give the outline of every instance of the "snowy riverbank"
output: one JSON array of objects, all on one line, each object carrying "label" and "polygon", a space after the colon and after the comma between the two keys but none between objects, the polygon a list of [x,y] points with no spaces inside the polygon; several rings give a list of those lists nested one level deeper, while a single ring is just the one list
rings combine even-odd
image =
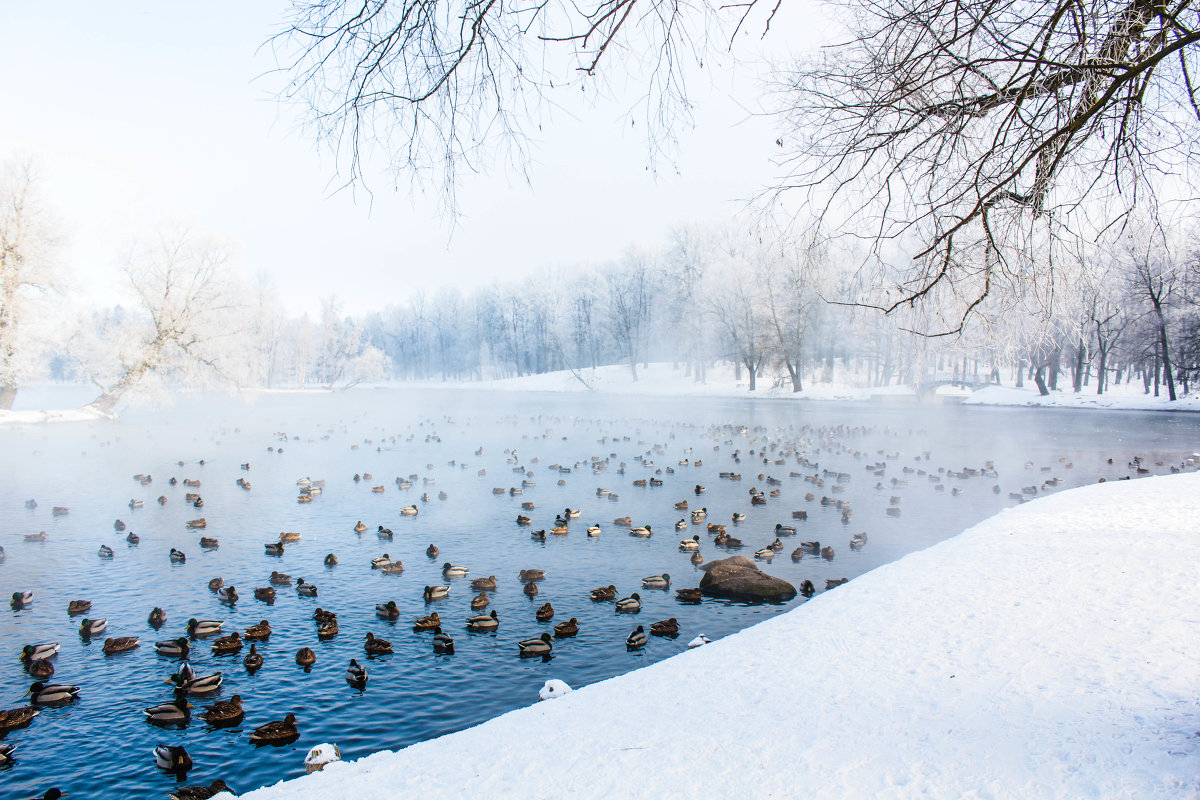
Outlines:
[{"label": "snowy riverbank", "polygon": [[1200,531],[1200,475],[1192,474],[1084,487],[1010,509],[937,546],[879,568],[778,617],[711,644],[548,702],[533,703],[540,686],[517,687],[533,704],[461,732],[242,795],[257,800],[351,797],[364,800],[397,796],[580,797],[723,796],[833,798],[857,797],[1200,798]]}]

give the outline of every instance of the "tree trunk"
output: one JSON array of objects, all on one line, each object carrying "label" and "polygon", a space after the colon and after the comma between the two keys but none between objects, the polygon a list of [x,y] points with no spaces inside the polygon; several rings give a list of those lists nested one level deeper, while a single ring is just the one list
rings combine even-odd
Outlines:
[{"label": "tree trunk", "polygon": [[1041,396],[1045,396],[1049,395],[1050,391],[1047,387],[1044,377],[1045,366],[1038,366],[1033,377]]},{"label": "tree trunk", "polygon": [[0,410],[8,411],[12,409],[18,390],[18,386],[11,384],[5,384],[0,387]]},{"label": "tree trunk", "polygon": [[1061,346],[1052,352],[1049,362],[1049,378],[1048,385],[1051,390],[1057,391],[1058,387],[1058,380],[1061,364]]},{"label": "tree trunk", "polygon": [[1018,357],[1017,362],[1015,386],[1017,388],[1024,388],[1024,360],[1022,357]]},{"label": "tree trunk", "polygon": [[751,362],[747,360],[746,365],[749,376],[749,391],[756,391],[756,370]]},{"label": "tree trunk", "polygon": [[1077,352],[1075,362],[1075,373],[1073,377],[1073,391],[1077,393],[1081,392],[1083,384],[1083,375],[1084,361],[1085,345],[1081,338],[1077,345]]},{"label": "tree trunk", "polygon": [[1167,384],[1169,400],[1173,402],[1177,400],[1174,379],[1168,346],[1168,342],[1165,319],[1160,308],[1156,302],[1156,310],[1158,318],[1159,337],[1163,363],[1163,375]]}]

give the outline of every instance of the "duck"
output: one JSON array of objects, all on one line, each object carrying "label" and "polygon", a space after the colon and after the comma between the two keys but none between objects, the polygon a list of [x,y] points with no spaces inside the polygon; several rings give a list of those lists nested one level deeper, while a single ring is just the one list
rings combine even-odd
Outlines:
[{"label": "duck", "polygon": [[476,578],[472,580],[470,585],[472,590],[477,591],[495,591],[497,587],[497,577],[493,575],[486,578]]},{"label": "duck", "polygon": [[454,565],[449,562],[445,562],[442,569],[443,577],[449,578],[452,577],[461,577],[466,575],[470,572],[467,567],[459,565]]},{"label": "duck", "polygon": [[431,559],[437,558],[440,552],[439,548],[435,545],[431,543],[426,550],[426,555]]},{"label": "duck", "polygon": [[440,616],[436,611],[431,614],[420,618],[414,622],[413,631],[418,632],[430,630],[440,625]]},{"label": "duck", "polygon": [[192,759],[183,746],[177,745],[157,745],[153,751],[157,766],[162,770],[174,773],[185,773],[191,769],[193,765]]},{"label": "duck", "polygon": [[647,524],[647,525],[635,527],[631,528],[629,532],[631,536],[642,538],[648,538],[653,534],[652,526]]},{"label": "duck", "polygon": [[102,648],[103,652],[107,655],[110,655],[131,650],[138,647],[140,641],[138,637],[125,636],[106,639]]},{"label": "duck", "polygon": [[632,651],[639,650],[645,647],[649,639],[644,631],[644,627],[640,625],[626,638],[626,646],[628,651]]},{"label": "duck", "polygon": [[11,731],[27,726],[40,712],[32,706],[4,710],[0,710],[0,737]]},{"label": "duck", "polygon": [[10,605],[13,610],[22,610],[32,603],[33,597],[33,593],[28,591],[13,591]]},{"label": "duck", "polygon": [[806,579],[801,584],[799,588],[799,593],[806,598],[811,598],[815,593],[815,588],[811,580]]},{"label": "duck", "polygon": [[650,632],[652,635],[673,638],[677,636],[679,632],[678,623],[674,617],[669,619],[657,621],[651,624]]},{"label": "duck", "polygon": [[697,534],[690,539],[681,540],[679,544],[679,549],[682,551],[695,551],[699,550],[700,544],[700,536]]},{"label": "duck", "polygon": [[201,637],[213,635],[219,632],[223,625],[223,621],[206,619],[200,620],[193,618],[187,622],[187,632],[190,637]]},{"label": "duck", "polygon": [[30,704],[43,706],[64,705],[77,700],[80,690],[79,686],[64,684],[48,684],[38,681],[33,683],[27,693],[31,696]]},{"label": "duck", "polygon": [[674,510],[687,510],[689,505],[687,499],[674,503]]},{"label": "duck", "polygon": [[234,630],[231,634],[217,638],[213,643],[211,649],[214,654],[234,653],[240,651],[243,645],[240,633]]},{"label": "duck", "polygon": [[627,516],[622,517],[614,518],[613,523],[614,525],[626,527],[630,526],[632,523],[631,517]]},{"label": "duck", "polygon": [[305,668],[309,668],[316,663],[316,653],[310,648],[306,646],[298,649],[295,658],[296,664]]},{"label": "duck", "polygon": [[540,569],[522,569],[519,574],[519,580],[523,583],[538,581],[545,579],[546,575],[545,571]]},{"label": "duck", "polygon": [[518,642],[519,653],[520,657],[547,656],[551,654],[553,647],[553,641],[550,633],[543,633],[537,638],[522,640]]},{"label": "duck", "polygon": [[737,523],[744,522],[747,518],[745,512],[734,512],[732,515],[732,522]]},{"label": "duck", "polygon": [[681,518],[674,524],[674,528],[679,531],[686,530],[688,527],[687,519]]},{"label": "duck", "polygon": [[272,587],[269,586],[265,587],[256,587],[253,591],[254,598],[269,604],[273,604],[276,598],[276,590]]},{"label": "duck", "polygon": [[548,531],[553,535],[567,535],[569,532],[569,527],[565,524],[556,524]]},{"label": "duck", "polygon": [[367,632],[365,639],[364,649],[368,655],[372,655],[391,654],[393,651],[391,643],[389,641],[375,637],[373,633]]},{"label": "duck", "polygon": [[318,596],[318,588],[313,584],[305,582],[303,578],[297,578],[296,590],[297,596],[306,597],[314,597]]},{"label": "duck", "polygon": [[331,621],[319,624],[317,632],[318,639],[324,641],[334,638],[339,632],[338,624],[336,619]]},{"label": "duck", "polygon": [[535,618],[539,621],[548,621],[554,617],[554,610],[551,603],[547,602],[535,612]]},{"label": "duck", "polygon": [[852,535],[849,546],[853,550],[858,550],[865,546],[867,539],[867,534],[864,532],[860,532]]},{"label": "duck", "polygon": [[226,727],[240,724],[244,717],[244,710],[240,695],[235,694],[227,701],[219,701],[205,708],[202,715],[206,723],[214,727]]},{"label": "duck", "polygon": [[498,616],[496,611],[492,610],[489,615],[481,615],[468,618],[466,626],[468,631],[475,632],[490,632],[498,629]]},{"label": "duck", "polygon": [[616,591],[615,585],[611,585],[597,588],[590,592],[590,597],[593,602],[601,602],[615,599]]},{"label": "duck", "polygon": [[771,561],[775,555],[775,550],[769,547],[766,547],[756,551],[754,555],[756,559],[761,560]]},{"label": "duck", "polygon": [[249,654],[243,660],[243,664],[248,673],[252,674],[263,666],[264,660],[263,656],[258,652],[255,643],[251,643]]},{"label": "duck", "polygon": [[367,527],[360,519],[354,527],[354,532],[361,534],[367,530]]},{"label": "duck", "polygon": [[532,581],[525,583],[523,589],[523,593],[529,597],[534,597],[539,593],[539,589],[536,583]]},{"label": "duck", "polygon": [[454,654],[454,640],[438,626],[433,629],[433,649],[435,653],[450,655]]},{"label": "duck", "polygon": [[35,660],[44,660],[55,656],[59,650],[59,643],[55,642],[47,642],[36,644],[23,646],[21,656],[21,660],[28,664]]},{"label": "duck", "polygon": [[172,702],[145,708],[144,712],[147,722],[156,725],[186,725],[190,718],[190,710],[192,706],[187,700],[187,691],[182,687],[176,687],[174,694],[174,698]]},{"label": "duck", "polygon": [[578,623],[576,618],[572,617],[567,621],[554,626],[554,637],[561,639],[575,636],[578,632]]},{"label": "duck", "polygon": [[17,745],[10,743],[5,744],[0,744],[0,767],[6,766],[12,763]]},{"label": "duck", "polygon": [[207,800],[223,792],[233,792],[223,779],[215,779],[207,786],[197,785],[178,787],[167,795],[172,800]]},{"label": "duck", "polygon": [[822,546],[819,553],[821,557],[827,560],[833,560],[835,556],[835,550],[830,546]]},{"label": "duck", "polygon": [[160,607],[154,607],[148,616],[147,621],[150,626],[156,630],[160,628],[166,621],[167,616],[165,610]]},{"label": "duck", "polygon": [[390,565],[392,562],[388,554],[384,553],[381,557],[372,558],[371,563],[372,569],[382,569]]},{"label": "duck", "polygon": [[324,559],[324,565],[327,567],[332,567],[336,566],[339,562],[337,556],[331,552],[326,555]]},{"label": "duck", "polygon": [[301,534],[297,532],[281,532],[279,535],[279,542],[284,543],[293,543],[299,541],[301,538]]},{"label": "duck", "polygon": [[208,587],[211,592],[217,592],[224,587],[224,583],[223,578],[219,577],[211,579],[208,583]]},{"label": "duck", "polygon": [[616,610],[620,613],[638,613],[641,609],[641,602],[639,594],[635,592],[630,597],[622,598],[616,602]]},{"label": "duck", "polygon": [[518,514],[516,520],[516,524],[523,526],[531,525],[531,518],[525,515]]},{"label": "duck", "polygon": [[664,572],[663,574],[644,577],[642,580],[642,588],[649,588],[667,590],[670,586],[670,575]]},{"label": "duck", "polygon": [[207,537],[201,536],[199,542],[199,546],[203,549],[215,549],[219,548],[219,539],[211,537]]},{"label": "duck", "polygon": [[250,741],[257,744],[272,744],[279,745],[291,743],[297,739],[299,735],[296,719],[293,713],[288,713],[283,720],[272,721],[258,727],[250,735]]},{"label": "duck", "polygon": [[438,585],[426,586],[424,589],[424,598],[426,602],[447,598],[450,591],[450,586]]},{"label": "duck", "polygon": [[171,548],[169,555],[169,561],[172,563],[177,563],[181,564],[186,562],[186,553],[175,548]]},{"label": "duck", "polygon": [[42,542],[47,541],[48,535],[44,530],[36,534],[28,534],[24,536],[24,541],[29,542]]},{"label": "duck", "polygon": [[137,546],[140,542],[140,537],[134,532],[130,531],[125,538],[128,544],[132,546]]},{"label": "duck", "polygon": [[336,622],[337,618],[337,614],[319,607],[312,613],[312,619],[320,623]]},{"label": "duck", "polygon": [[771,549],[777,552],[781,551],[784,547],[782,541],[777,537],[767,546]]},{"label": "duck", "polygon": [[415,504],[401,508],[400,513],[403,516],[415,516],[419,514],[419,510],[416,504]]},{"label": "duck", "polygon": [[377,604],[375,608],[376,616],[381,619],[390,620],[394,620],[399,617],[400,611],[394,600],[390,600],[384,604]]},{"label": "duck", "polygon": [[216,593],[219,600],[224,603],[231,605],[235,604],[238,599],[238,594],[235,587],[232,584],[219,588]]},{"label": "duck", "polygon": [[268,580],[270,584],[280,586],[290,586],[292,582],[291,575],[282,573],[273,570]]},{"label": "duck", "polygon": [[481,591],[471,600],[470,604],[471,610],[480,610],[487,607],[490,603],[490,599],[486,591]]},{"label": "duck", "polygon": [[364,689],[368,679],[368,673],[366,669],[360,665],[355,659],[351,659],[346,671],[345,676],[347,683],[354,688],[360,690]]},{"label": "duck", "polygon": [[775,526],[774,531],[777,537],[795,535],[796,533],[796,528],[792,526],[785,526],[778,522]]},{"label": "duck", "polygon": [[272,632],[271,627],[268,621],[264,619],[257,624],[247,627],[244,634],[245,639],[250,640],[265,640],[269,638]]},{"label": "duck", "polygon": [[114,555],[113,549],[109,546],[105,544],[99,546],[98,557],[102,559],[112,559]]},{"label": "duck", "polygon": [[534,530],[530,532],[531,539],[541,541],[545,541],[547,537],[546,529],[540,529],[538,530]]},{"label": "duck", "polygon": [[274,557],[282,556],[285,550],[284,544],[281,542],[264,543],[265,554],[269,556],[276,556]]},{"label": "duck", "polygon": [[190,651],[190,643],[186,637],[180,637],[176,639],[160,641],[155,643],[155,647],[157,654],[174,658],[187,658]]},{"label": "duck", "polygon": [[219,689],[223,681],[223,673],[217,672],[203,676],[196,676],[190,665],[184,662],[176,673],[166,681],[186,690],[188,694],[211,694]]},{"label": "duck", "polygon": [[82,637],[88,637],[99,634],[105,631],[107,627],[107,619],[92,619],[84,618],[79,628],[79,632]]},{"label": "duck", "polygon": [[699,604],[702,600],[702,592],[700,588],[696,587],[697,588],[676,589],[676,599],[680,602],[692,604]]}]

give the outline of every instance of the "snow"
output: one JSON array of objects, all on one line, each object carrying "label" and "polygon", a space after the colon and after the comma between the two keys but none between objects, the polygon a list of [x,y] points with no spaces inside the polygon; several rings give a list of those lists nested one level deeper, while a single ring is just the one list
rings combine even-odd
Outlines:
[{"label": "snow", "polygon": [[112,419],[112,417],[97,409],[86,407],[76,409],[0,411],[0,426],[5,425],[35,424],[63,422],[88,422],[105,419]]},{"label": "snow", "polygon": [[406,748],[330,765],[322,772],[242,795],[257,800],[347,797],[368,800],[405,796],[572,797],[726,796],[832,798],[857,797],[1200,798],[1200,531],[1200,473],[1077,488],[1010,509],[940,544],[873,571],[756,626],[650,666],[574,691],[551,702],[537,702],[538,686],[524,687],[532,704],[475,727]]}]

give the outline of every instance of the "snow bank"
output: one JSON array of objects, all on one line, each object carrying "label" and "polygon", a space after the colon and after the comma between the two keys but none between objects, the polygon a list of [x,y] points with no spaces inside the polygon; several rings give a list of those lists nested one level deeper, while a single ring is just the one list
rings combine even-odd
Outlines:
[{"label": "snow bank", "polygon": [[[255,800],[353,797],[362,800],[403,796],[556,797],[844,797],[1200,798],[1200,551],[1200,475],[1191,474],[1084,487],[1010,509],[945,542],[875,570],[786,613],[727,638],[650,666],[499,717],[476,727],[394,752],[385,752],[244,795]],[[540,687],[523,687],[532,702]]]},{"label": "snow bank", "polygon": [[1046,396],[1041,396],[1034,387],[1021,388],[994,386],[977,390],[964,400],[964,404],[983,405],[1032,406],[1126,410],[1139,410],[1200,411],[1200,396],[1193,394],[1181,397],[1172,403],[1168,398],[1165,386],[1161,387],[1159,398],[1145,393],[1140,384],[1123,384],[1096,396],[1094,389],[1076,394],[1072,392],[1053,392]]},{"label": "snow bank", "polygon": [[86,422],[104,419],[114,419],[115,416],[106,414],[100,410],[88,407],[59,410],[36,410],[0,411],[0,425],[36,424],[62,422]]}]

